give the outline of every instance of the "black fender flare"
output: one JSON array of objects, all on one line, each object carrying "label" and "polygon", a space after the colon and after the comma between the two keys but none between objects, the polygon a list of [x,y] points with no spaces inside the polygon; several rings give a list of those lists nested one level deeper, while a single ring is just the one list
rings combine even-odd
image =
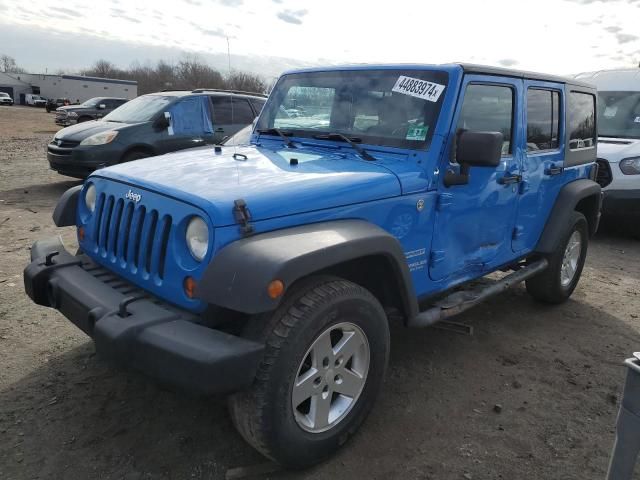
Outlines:
[{"label": "black fender flare", "polygon": [[[578,210],[585,214],[587,218],[591,236],[596,232],[599,222],[602,197],[600,185],[589,179],[578,179],[563,186],[558,195],[541,236],[535,249],[536,253],[549,254],[555,251],[559,239],[565,230],[572,212]],[[583,212],[578,205],[587,199],[592,201],[585,205]]]},{"label": "black fender flare", "polygon": [[274,300],[267,293],[267,284],[276,279],[281,280],[287,289],[301,278],[348,261],[370,256],[382,256],[390,264],[393,278],[384,279],[398,288],[405,315],[411,317],[417,314],[418,308],[411,276],[403,250],[398,240],[382,228],[362,220],[337,220],[288,228],[260,234],[238,240],[222,248],[215,256],[204,272],[196,291],[197,297],[211,304],[249,314],[255,314],[274,310],[279,304],[283,296]]},{"label": "black fender flare", "polygon": [[58,201],[52,216],[54,223],[57,227],[71,226],[76,225],[76,216],[79,194],[83,186],[82,184],[70,188],[64,192]]}]

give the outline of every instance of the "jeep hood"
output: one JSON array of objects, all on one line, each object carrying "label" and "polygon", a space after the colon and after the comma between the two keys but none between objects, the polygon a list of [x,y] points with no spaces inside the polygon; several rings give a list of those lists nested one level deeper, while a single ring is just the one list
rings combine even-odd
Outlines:
[{"label": "jeep hood", "polygon": [[[395,174],[375,162],[364,161],[350,154],[296,149],[272,150],[254,146],[242,147],[224,147],[221,153],[215,153],[212,147],[196,148],[118,165],[96,171],[91,177],[102,177],[130,184],[134,193],[138,193],[136,187],[153,191],[189,202],[207,211],[215,227],[236,224],[233,209],[235,200],[242,199],[246,202],[254,221],[371,201],[401,195],[400,182]],[[290,158],[298,159],[298,165],[290,165]]]},{"label": "jeep hood", "polygon": [[100,120],[92,121],[83,122],[64,128],[55,134],[55,138],[71,141],[81,141],[93,135],[104,131],[117,130],[131,126],[132,124],[119,123],[115,122],[108,122]]},{"label": "jeep hood", "polygon": [[605,159],[611,163],[616,163],[625,158],[640,156],[640,140],[636,139],[610,138],[600,137],[598,143],[598,157]]}]

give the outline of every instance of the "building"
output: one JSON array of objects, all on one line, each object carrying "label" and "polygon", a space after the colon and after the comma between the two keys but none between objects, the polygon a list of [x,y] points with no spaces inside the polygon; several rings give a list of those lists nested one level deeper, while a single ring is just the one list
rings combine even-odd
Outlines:
[{"label": "building", "polygon": [[54,75],[19,73],[0,73],[0,91],[6,92],[13,97],[16,104],[24,104],[24,95],[30,93],[37,94],[45,98],[67,98],[73,103],[81,103],[91,98],[98,97],[111,97],[132,99],[137,96],[137,82],[135,81],[71,75]]},{"label": "building", "polygon": [[20,103],[20,98],[25,96],[23,95],[33,93],[31,85],[15,78],[8,74],[0,72],[0,92],[4,92],[9,94],[13,99],[16,104]]}]

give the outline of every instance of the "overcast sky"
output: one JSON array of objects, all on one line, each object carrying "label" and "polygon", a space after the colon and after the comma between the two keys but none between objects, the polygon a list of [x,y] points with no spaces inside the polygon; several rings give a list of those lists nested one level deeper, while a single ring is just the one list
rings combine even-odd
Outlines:
[{"label": "overcast sky", "polygon": [[197,53],[219,65],[226,51],[228,36],[236,68],[253,63],[268,76],[277,74],[280,69],[299,64],[394,62],[436,63],[467,61],[561,74],[617,67],[636,67],[640,61],[640,0],[447,0],[443,1],[301,0],[106,0],[96,1],[0,0],[0,52],[14,56],[20,66],[37,71],[82,68],[103,57],[125,68],[136,59],[143,63],[164,58],[175,61],[184,52]]}]

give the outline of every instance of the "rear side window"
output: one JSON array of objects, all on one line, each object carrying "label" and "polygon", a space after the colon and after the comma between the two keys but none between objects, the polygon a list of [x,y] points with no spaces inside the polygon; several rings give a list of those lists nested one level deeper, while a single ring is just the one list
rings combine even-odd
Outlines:
[{"label": "rear side window", "polygon": [[570,91],[568,99],[568,114],[569,146],[570,150],[575,150],[583,148],[591,148],[595,147],[596,141],[595,95],[580,92]]},{"label": "rear side window", "polygon": [[504,136],[502,154],[506,155],[511,154],[513,111],[513,91],[511,87],[494,85],[471,84],[467,86],[461,113],[457,126],[458,130],[501,132]]},{"label": "rear side window", "polygon": [[234,124],[241,124],[245,125],[251,123],[255,117],[255,116],[248,101],[244,99],[233,99],[233,106]]},{"label": "rear side window", "polygon": [[556,149],[559,147],[559,92],[555,91],[531,88],[527,91],[527,151],[531,152]]}]

